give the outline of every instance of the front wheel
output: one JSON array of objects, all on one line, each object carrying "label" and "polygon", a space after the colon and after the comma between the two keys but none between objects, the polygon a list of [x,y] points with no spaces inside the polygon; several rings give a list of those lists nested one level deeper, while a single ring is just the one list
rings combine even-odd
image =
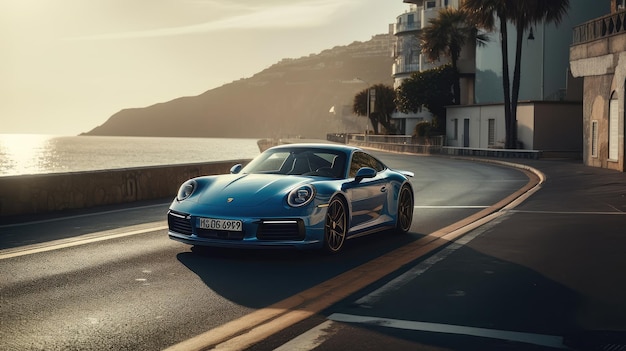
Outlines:
[{"label": "front wheel", "polygon": [[324,233],[324,250],[330,253],[338,253],[343,247],[348,230],[348,222],[347,209],[345,204],[340,198],[333,198],[330,203],[327,210]]},{"label": "front wheel", "polygon": [[411,226],[413,215],[414,204],[413,193],[411,189],[408,185],[404,185],[400,190],[398,200],[398,205],[396,219],[396,231],[400,233],[404,233],[408,232]]}]

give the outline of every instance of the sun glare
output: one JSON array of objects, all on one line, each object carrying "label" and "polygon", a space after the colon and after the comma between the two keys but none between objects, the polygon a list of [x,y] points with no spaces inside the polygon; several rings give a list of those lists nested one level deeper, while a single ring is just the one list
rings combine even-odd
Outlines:
[{"label": "sun glare", "polygon": [[49,143],[54,136],[49,135],[31,134],[0,134],[0,170],[3,175],[28,174],[37,173],[37,171],[45,161]]}]

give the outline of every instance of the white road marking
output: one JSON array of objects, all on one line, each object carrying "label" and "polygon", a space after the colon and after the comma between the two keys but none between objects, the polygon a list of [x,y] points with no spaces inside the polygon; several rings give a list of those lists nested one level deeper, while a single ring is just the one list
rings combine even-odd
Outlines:
[{"label": "white road marking", "polygon": [[473,205],[464,206],[458,205],[459,206],[454,205],[446,206],[431,206],[426,205],[422,206],[414,206],[414,208],[425,209],[482,209],[490,207],[491,206]]},{"label": "white road marking", "polygon": [[6,228],[38,224],[60,221],[70,219],[82,218],[86,217],[123,212],[127,212],[138,209],[145,209],[149,208],[166,206],[170,203],[168,203],[140,206],[122,209],[112,210],[99,212],[89,213],[78,215],[69,216],[47,219],[27,222],[23,222],[12,224],[0,225],[0,228]]},{"label": "white road marking", "polygon": [[616,212],[610,211],[593,212],[585,211],[543,211],[521,210],[508,210],[508,212],[515,213],[521,213],[544,214],[557,214],[580,215],[626,215],[626,212],[614,211]]},{"label": "white road marking", "polygon": [[351,323],[357,323],[394,328],[410,330],[452,334],[474,336],[479,337],[512,341],[564,349],[566,348],[563,342],[563,337],[550,335],[518,332],[481,328],[444,324],[422,322],[383,318],[363,316],[334,313],[327,318],[333,321]]},{"label": "white road marking", "polygon": [[328,320],[293,339],[274,350],[275,351],[307,351],[312,350],[321,345],[333,335],[336,333],[337,329],[332,327],[335,322]]},{"label": "white road marking", "polygon": [[88,234],[76,237],[51,241],[43,243],[24,246],[15,248],[0,250],[0,260],[16,257],[66,248],[71,247],[118,238],[146,233],[154,231],[169,229],[166,221],[158,221],[139,225]]}]

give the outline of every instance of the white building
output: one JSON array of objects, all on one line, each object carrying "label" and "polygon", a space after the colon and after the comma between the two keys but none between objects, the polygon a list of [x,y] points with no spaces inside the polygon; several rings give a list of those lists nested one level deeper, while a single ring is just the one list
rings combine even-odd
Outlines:
[{"label": "white building", "polygon": [[[430,20],[437,17],[440,9],[450,6],[458,9],[460,0],[404,0],[411,8],[397,17],[393,27],[393,33],[396,38],[393,52],[394,62],[392,69],[392,73],[394,80],[394,88],[398,88],[402,81],[410,77],[412,73],[424,71],[450,62],[443,58],[438,62],[429,62],[426,56],[422,54],[419,36],[423,28],[427,26]],[[393,115],[396,125],[403,134],[411,135],[417,123],[432,120],[432,115],[427,109],[413,113],[406,114],[397,112]],[[459,61],[459,69],[463,76],[464,81],[468,80],[473,86],[473,77],[474,69],[473,52],[468,56],[462,56]],[[464,103],[468,102],[467,92],[462,99]],[[466,86],[465,92],[472,91]],[[468,57],[471,62],[467,62]]]},{"label": "white building", "polygon": [[[518,139],[523,149],[571,153],[582,153],[582,82],[573,78],[569,71],[569,48],[572,43],[572,27],[609,12],[609,1],[577,0],[570,3],[570,8],[559,25],[539,23],[524,34],[521,76],[517,115]],[[461,88],[461,104],[447,108],[446,137],[447,146],[477,148],[497,148],[503,146],[505,137],[502,77],[501,43],[498,30],[490,34],[490,40],[485,47],[472,45],[462,51],[458,66],[462,77]],[[409,11],[397,17],[396,30],[396,60],[393,71],[396,87],[413,72],[411,67],[421,71],[430,68],[420,53],[416,55],[415,50],[420,48],[417,39],[411,43],[421,29],[428,25],[428,19],[436,16],[440,8],[447,6],[458,7],[462,0],[403,0],[410,5]],[[426,116],[418,114],[409,116],[397,114],[396,118],[403,121],[398,122],[405,134],[411,134],[415,125]],[[516,34],[514,25],[508,24],[509,61],[511,84],[514,66]],[[408,26],[412,16],[414,26]]]}]

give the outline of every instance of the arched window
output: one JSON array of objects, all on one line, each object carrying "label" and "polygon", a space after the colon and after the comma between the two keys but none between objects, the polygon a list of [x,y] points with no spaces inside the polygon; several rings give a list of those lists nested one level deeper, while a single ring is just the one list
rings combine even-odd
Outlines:
[{"label": "arched window", "polygon": [[615,90],[611,96],[609,108],[608,140],[608,146],[609,152],[608,159],[611,161],[617,161],[619,154],[618,150],[619,138],[618,125],[619,127],[619,105],[618,94]]}]

